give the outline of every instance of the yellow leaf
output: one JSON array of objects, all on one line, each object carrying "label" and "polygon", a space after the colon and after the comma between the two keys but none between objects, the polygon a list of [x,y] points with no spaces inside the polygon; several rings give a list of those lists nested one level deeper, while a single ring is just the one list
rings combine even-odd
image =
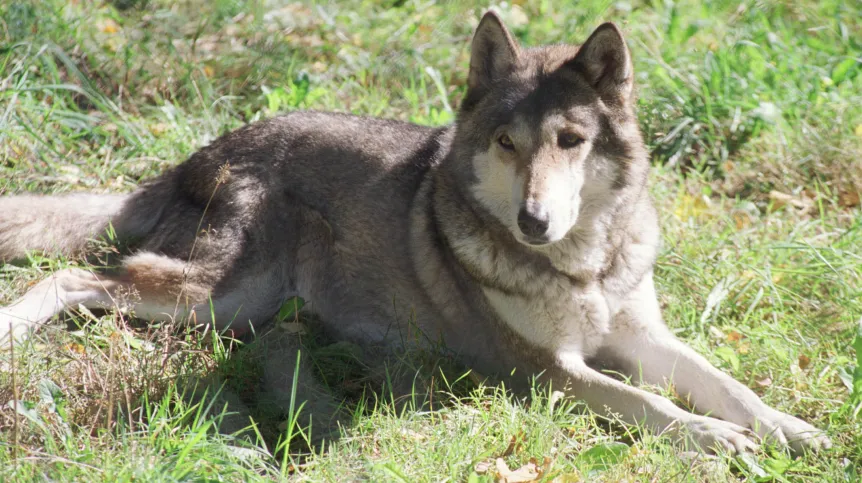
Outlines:
[{"label": "yellow leaf", "polygon": [[855,134],[860,137],[862,137],[862,124],[858,124],[855,128]]},{"label": "yellow leaf", "polygon": [[86,351],[83,345],[76,343],[69,343],[64,346],[67,350],[80,354],[84,354],[87,352]]},{"label": "yellow leaf", "polygon": [[118,24],[114,20],[110,19],[106,19],[100,22],[99,29],[102,33],[113,34],[119,32],[120,28]]},{"label": "yellow leaf", "polygon": [[676,206],[674,212],[678,219],[685,221],[691,218],[697,219],[706,213],[709,207],[707,200],[703,197],[697,197],[686,194],[682,194],[677,200]]},{"label": "yellow leaf", "polygon": [[159,122],[160,123],[153,124],[149,126],[149,131],[155,136],[160,136],[166,132],[169,128],[168,124]]}]

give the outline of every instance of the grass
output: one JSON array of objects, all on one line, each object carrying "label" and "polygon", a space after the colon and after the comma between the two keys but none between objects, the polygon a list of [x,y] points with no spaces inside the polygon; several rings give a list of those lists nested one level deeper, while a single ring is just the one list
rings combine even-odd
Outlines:
[{"label": "grass", "polygon": [[[261,342],[237,341],[170,327],[144,327],[120,313],[76,313],[67,318],[72,330],[46,329],[31,343],[0,355],[0,481],[256,481],[261,480],[492,481],[506,470],[493,464],[499,457],[513,470],[533,462],[546,481],[857,481],[862,463],[862,354],[862,336],[856,336],[862,308],[862,4],[837,0],[716,2],[514,2],[495,5],[522,43],[581,42],[601,20],[617,20],[626,32],[635,59],[641,123],[653,154],[652,190],[660,210],[665,243],[656,272],[667,324],[683,339],[778,408],[827,429],[836,446],[831,452],[794,459],[772,447],[746,458],[685,459],[663,438],[633,428],[602,423],[571,401],[558,401],[542,387],[520,399],[445,370],[428,354],[401,372],[420,367],[411,398],[395,400],[396,391],[378,390],[380,374],[353,361],[355,348],[314,336],[305,339],[310,369],[345,398],[340,425],[327,445],[305,445],[325,423],[312,419],[311,435],[302,427],[310,406],[293,406],[292,415],[262,406],[255,409],[257,426],[244,436],[219,433],[234,416],[222,412],[224,398],[202,397],[200,388],[217,391],[220,381],[248,402],[256,402],[262,370]],[[486,3],[352,0],[314,4],[229,0],[79,2],[5,0],[0,6],[0,192],[128,191],[231,128],[284,111],[307,108],[345,111],[432,124],[449,123],[464,92],[469,37]],[[0,304],[8,303],[45,274],[83,261],[34,256],[24,264],[0,266]],[[314,330],[313,320],[299,320],[288,309],[276,325],[285,331]],[[194,390],[194,380],[213,381]]]}]

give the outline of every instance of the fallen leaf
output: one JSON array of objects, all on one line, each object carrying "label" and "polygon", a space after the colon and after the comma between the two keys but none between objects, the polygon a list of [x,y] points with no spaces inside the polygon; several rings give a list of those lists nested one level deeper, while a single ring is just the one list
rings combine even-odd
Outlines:
[{"label": "fallen leaf", "polygon": [[422,434],[413,430],[407,429],[406,428],[401,430],[402,435],[411,437],[412,439],[420,441],[426,439],[425,435]]},{"label": "fallen leaf", "polygon": [[851,191],[853,192],[845,192],[839,195],[839,201],[840,205],[846,208],[852,208],[860,205],[860,196],[859,192]]},{"label": "fallen leaf", "polygon": [[698,219],[708,211],[709,207],[709,202],[708,198],[701,196],[697,197],[686,194],[682,194],[677,200],[674,213],[679,220],[683,221],[687,221],[692,218]]},{"label": "fallen leaf", "polygon": [[498,483],[523,483],[536,481],[541,475],[541,471],[534,462],[530,462],[515,470],[510,470],[505,462],[502,458],[497,458],[495,465],[498,477],[497,480]]},{"label": "fallen leaf", "polygon": [[328,70],[328,65],[320,61],[317,61],[312,64],[311,69],[313,72],[318,73],[322,73]]},{"label": "fallen leaf", "polygon": [[773,204],[773,208],[777,209],[789,205],[800,210],[801,212],[805,213],[813,207],[813,201],[807,198],[803,198],[795,197],[791,195],[774,190],[768,195]]},{"label": "fallen leaf", "polygon": [[113,34],[118,32],[120,28],[118,24],[114,20],[110,19],[106,19],[102,21],[98,27],[101,32],[109,34]]},{"label": "fallen leaf", "polygon": [[506,449],[499,457],[506,457],[511,455],[517,451],[520,450],[521,444],[524,438],[524,433],[520,433],[512,436],[508,445]]},{"label": "fallen leaf", "polygon": [[474,466],[474,472],[481,475],[487,473],[491,468],[493,464],[491,461],[482,461],[478,463]]},{"label": "fallen leaf", "polygon": [[732,331],[727,334],[727,338],[728,342],[737,342],[741,340],[742,339],[742,335],[738,332],[734,331]]},{"label": "fallen leaf", "polygon": [[82,355],[86,353],[85,347],[83,345],[76,343],[69,343],[64,346],[64,348],[72,352],[74,352]]},{"label": "fallen leaf", "polygon": [[149,132],[155,136],[160,136],[170,129],[169,125],[165,123],[159,122],[148,126]]},{"label": "fallen leaf", "polygon": [[798,358],[798,363],[800,368],[804,370],[805,369],[810,365],[810,359],[807,355],[801,354]]},{"label": "fallen leaf", "polygon": [[736,212],[732,215],[734,222],[735,226],[737,230],[741,230],[749,227],[752,223],[751,217],[747,213],[741,212]]}]

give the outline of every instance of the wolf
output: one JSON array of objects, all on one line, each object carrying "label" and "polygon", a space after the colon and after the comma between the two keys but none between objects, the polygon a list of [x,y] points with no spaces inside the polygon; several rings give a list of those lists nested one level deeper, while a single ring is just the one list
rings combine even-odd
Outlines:
[{"label": "wolf", "polygon": [[[766,437],[797,452],[831,447],[828,436],[802,420],[767,406],[754,392],[716,368],[673,335],[663,322],[652,275],[661,233],[647,187],[649,160],[636,115],[632,56],[620,29],[610,22],[600,25],[582,45],[520,46],[494,12],[481,19],[472,40],[466,93],[453,125],[434,128],[381,119],[322,112],[296,112],[247,125],[217,139],[185,161],[128,195],[7,196],[0,199],[0,260],[13,260],[35,250],[77,257],[87,252],[93,238],[108,231],[127,248],[119,265],[110,270],[63,269],[35,285],[18,300],[0,310],[0,321],[7,335],[20,339],[68,307],[125,307],[146,321],[184,320],[238,333],[271,319],[288,297],[303,297],[333,337],[384,350],[406,344],[442,347],[480,374],[533,375],[585,403],[597,413],[694,441],[702,450],[733,453],[753,450]],[[673,388],[698,411],[688,412],[664,397],[609,376],[601,368],[612,367],[640,383]]]}]

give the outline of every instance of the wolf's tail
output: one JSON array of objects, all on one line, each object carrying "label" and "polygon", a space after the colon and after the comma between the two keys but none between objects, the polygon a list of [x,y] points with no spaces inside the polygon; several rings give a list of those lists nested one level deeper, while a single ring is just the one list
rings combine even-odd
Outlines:
[{"label": "wolf's tail", "polygon": [[0,198],[0,261],[23,258],[29,250],[69,256],[81,255],[85,250],[89,240],[104,234],[110,225],[119,240],[144,236],[155,226],[171,196],[164,183],[157,182],[130,194],[121,195],[109,194],[75,194],[55,196],[21,195]]}]

